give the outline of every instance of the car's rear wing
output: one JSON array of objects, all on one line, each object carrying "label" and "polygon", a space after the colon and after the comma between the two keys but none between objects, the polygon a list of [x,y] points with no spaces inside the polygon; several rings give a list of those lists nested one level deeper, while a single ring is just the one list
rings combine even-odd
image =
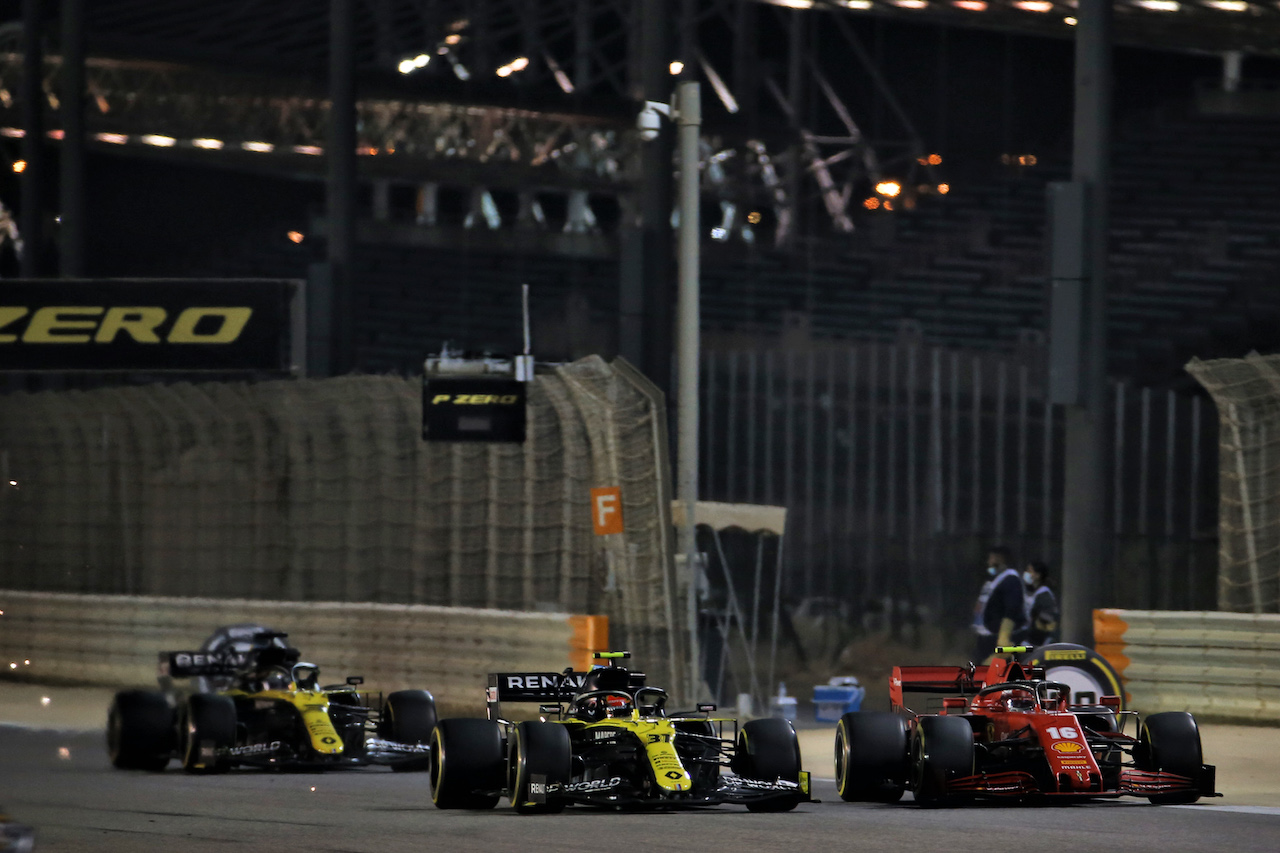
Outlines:
[{"label": "car's rear wing", "polygon": [[[571,700],[581,688],[587,672],[567,670],[562,672],[491,673],[488,677],[488,686],[486,692],[486,708],[490,719],[501,718],[500,706],[502,702],[557,704]],[[645,673],[631,672],[629,685],[634,689],[645,686]]]},{"label": "car's rear wing", "polygon": [[909,692],[948,693],[959,694],[975,693],[984,685],[988,672],[988,665],[972,666],[897,666],[892,669],[890,684],[891,707],[895,710],[903,708],[903,694]]},{"label": "car's rear wing", "polygon": [[249,653],[232,649],[222,649],[213,651],[178,651],[160,652],[159,657],[159,676],[163,679],[235,675],[246,663]]}]

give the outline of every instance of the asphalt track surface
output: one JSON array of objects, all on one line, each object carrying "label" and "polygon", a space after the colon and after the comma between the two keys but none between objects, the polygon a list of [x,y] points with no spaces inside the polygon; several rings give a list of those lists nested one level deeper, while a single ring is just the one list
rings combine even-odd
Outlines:
[{"label": "asphalt track surface", "polygon": [[893,806],[842,803],[830,782],[817,781],[814,794],[822,800],[785,814],[751,814],[741,807],[725,806],[691,812],[615,813],[573,807],[557,816],[520,816],[504,805],[489,812],[439,811],[430,804],[427,775],[394,773],[381,768],[325,773],[275,773],[247,770],[209,777],[188,776],[173,765],[164,773],[123,772],[109,766],[100,732],[61,732],[0,726],[0,801],[14,817],[37,828],[37,851],[163,851],[167,853],[240,850],[391,851],[582,851],[586,853],[792,850],[889,851],[1116,851],[1280,851],[1280,807],[1220,805],[1157,808],[1142,801],[1049,806],[984,805],[926,811],[906,802]]}]

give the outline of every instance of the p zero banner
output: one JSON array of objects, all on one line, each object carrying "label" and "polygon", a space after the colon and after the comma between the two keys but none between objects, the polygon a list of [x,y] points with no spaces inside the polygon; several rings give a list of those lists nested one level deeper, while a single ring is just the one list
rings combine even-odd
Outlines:
[{"label": "p zero banner", "polygon": [[291,318],[302,314],[292,307],[302,285],[293,280],[132,279],[68,280],[0,280],[0,371],[248,371],[281,372],[290,369]]}]

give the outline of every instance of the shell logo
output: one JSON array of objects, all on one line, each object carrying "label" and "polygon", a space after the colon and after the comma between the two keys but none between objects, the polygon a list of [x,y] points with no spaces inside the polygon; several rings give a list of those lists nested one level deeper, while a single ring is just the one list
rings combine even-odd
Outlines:
[{"label": "shell logo", "polygon": [[1059,742],[1052,745],[1053,750],[1061,754],[1073,754],[1081,752],[1083,748],[1080,744],[1072,742]]}]

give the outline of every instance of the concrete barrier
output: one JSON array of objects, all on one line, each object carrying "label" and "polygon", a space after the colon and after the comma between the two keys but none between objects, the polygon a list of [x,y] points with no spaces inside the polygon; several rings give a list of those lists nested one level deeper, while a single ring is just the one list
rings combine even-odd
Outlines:
[{"label": "concrete barrier", "polygon": [[1228,721],[1280,722],[1280,615],[1193,611],[1146,611],[1106,609],[1094,611],[1095,648],[1121,673],[1133,707],[1145,712],[1186,710],[1208,719]]},{"label": "concrete barrier", "polygon": [[215,628],[227,624],[258,623],[286,632],[305,660],[319,665],[325,683],[341,682],[347,675],[363,675],[369,689],[388,691],[407,688],[430,689],[444,714],[482,714],[486,673],[493,671],[558,671],[567,666],[587,668],[591,651],[608,647],[607,617],[413,605],[324,602],[286,602],[195,598],[83,595],[0,590],[0,671],[6,676],[39,682],[123,687],[155,684],[157,656],[161,650],[196,649]]}]

